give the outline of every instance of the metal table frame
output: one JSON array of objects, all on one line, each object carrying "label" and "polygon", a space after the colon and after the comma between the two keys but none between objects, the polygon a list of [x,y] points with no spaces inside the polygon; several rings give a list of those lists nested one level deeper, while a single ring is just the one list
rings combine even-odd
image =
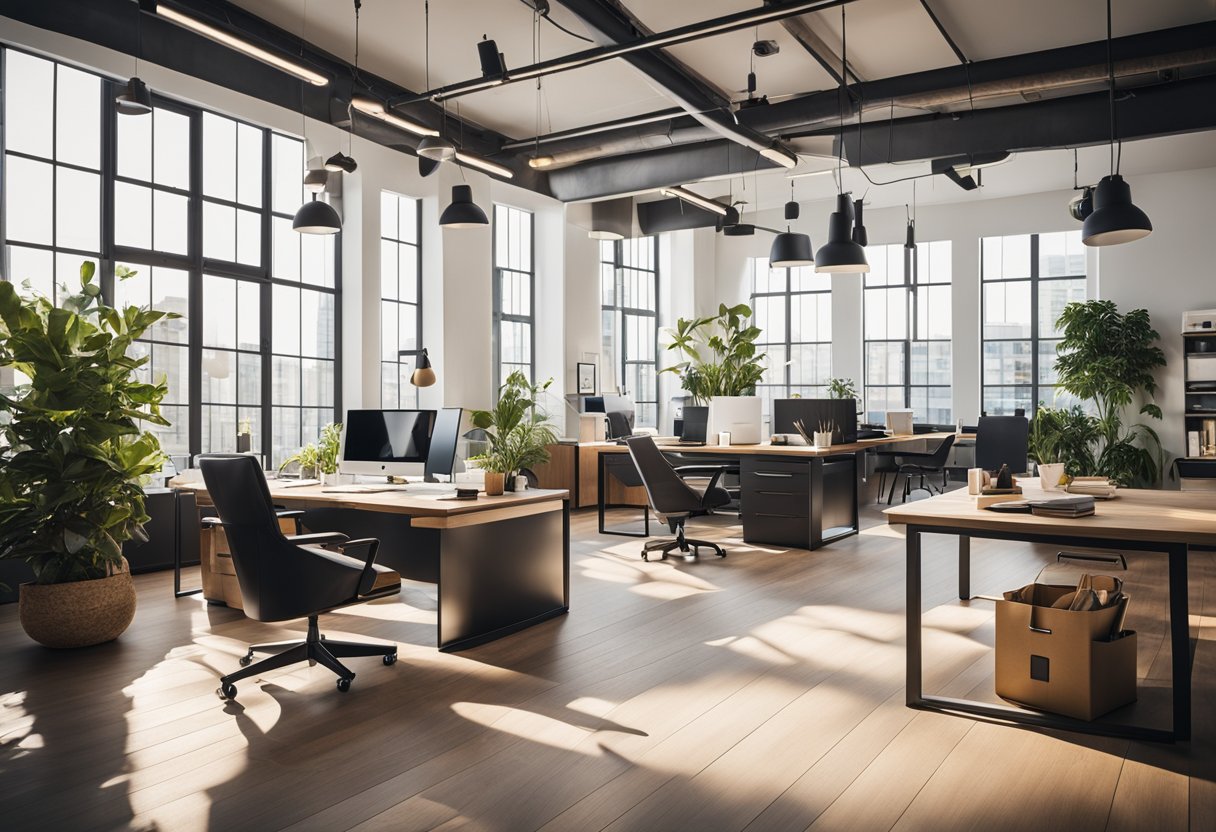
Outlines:
[{"label": "metal table frame", "polygon": [[[907,594],[906,705],[911,708],[944,713],[968,714],[1021,724],[1093,734],[1159,742],[1187,741],[1191,735],[1191,674],[1193,661],[1189,628],[1189,605],[1187,579],[1188,547],[1186,543],[1145,542],[1069,535],[1035,534],[908,524],[906,528]],[[960,600],[970,600],[970,541],[972,537],[1054,545],[1161,552],[1168,556],[1168,586],[1172,672],[1172,726],[1169,730],[1097,721],[1092,722],[989,703],[926,694],[923,689],[921,534],[957,535],[959,539],[958,558],[958,593]]]}]

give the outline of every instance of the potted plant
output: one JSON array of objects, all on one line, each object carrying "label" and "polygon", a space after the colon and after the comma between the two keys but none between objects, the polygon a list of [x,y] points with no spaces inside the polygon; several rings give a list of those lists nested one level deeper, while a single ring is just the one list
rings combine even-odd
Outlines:
[{"label": "potted plant", "polygon": [[317,446],[317,466],[320,472],[320,479],[324,485],[336,484],[339,478],[338,469],[342,423],[329,423],[322,428]]},{"label": "potted plant", "polygon": [[1092,446],[1099,438],[1098,420],[1079,406],[1065,409],[1050,408],[1041,403],[1029,425],[1028,445],[1029,457],[1037,464],[1041,485],[1046,490],[1057,490],[1060,484],[1070,477],[1087,475],[1095,469]]},{"label": "potted plant", "polygon": [[287,458],[280,465],[279,470],[281,474],[290,464],[297,464],[301,479],[316,479],[320,471],[319,465],[320,455],[320,449],[316,443],[307,443],[297,453]]},{"label": "potted plant", "polygon": [[755,420],[758,430],[761,419],[761,400],[755,394],[756,385],[763,379],[765,354],[757,352],[756,342],[762,331],[749,322],[753,311],[745,303],[730,307],[720,304],[717,315],[698,319],[678,319],[676,328],[664,330],[669,342],[666,348],[679,354],[683,361],[660,371],[674,373],[680,378],[682,388],[691,395],[695,404],[708,404],[710,408],[708,432],[712,435],[722,428],[715,423],[715,401],[725,398],[748,399],[754,401]]},{"label": "potted plant", "polygon": [[1055,366],[1060,388],[1093,405],[1097,434],[1088,444],[1092,458],[1077,474],[1105,476],[1119,486],[1156,485],[1161,481],[1165,460],[1159,437],[1152,427],[1143,423],[1125,424],[1124,417],[1128,408],[1138,406],[1138,414],[1160,420],[1163,412],[1151,399],[1156,392],[1155,371],[1166,364],[1163,351],[1155,344],[1159,337],[1146,309],[1136,309],[1121,315],[1112,301],[1094,300],[1067,304],[1056,325],[1062,332]]},{"label": "potted plant", "polygon": [[[0,282],[0,367],[20,382],[0,390],[0,558],[25,560],[35,579],[20,586],[19,615],[24,629],[33,639],[49,647],[83,647],[115,639],[129,626],[135,611],[135,591],[122,554],[122,544],[129,539],[147,540],[143,525],[147,521],[141,480],[160,470],[166,458],[156,437],[142,428],[141,423],[168,426],[159,409],[167,390],[166,382],[141,382],[139,372],[149,359],[130,356],[133,343],[158,321],[179,316],[133,306],[119,310],[103,304],[93,262],[83,262],[80,271],[80,294],[68,296],[59,308],[40,295],[24,300],[11,282]],[[125,280],[135,272],[119,266],[115,277]]]},{"label": "potted plant", "polygon": [[486,452],[472,459],[485,473],[485,489],[487,495],[496,496],[507,490],[514,490],[514,478],[521,469],[549,462],[548,446],[557,441],[557,435],[546,414],[540,411],[537,404],[537,397],[552,384],[552,379],[535,386],[518,370],[509,375],[499,391],[498,401],[492,410],[474,410],[471,417],[474,426],[484,431],[489,447]]}]

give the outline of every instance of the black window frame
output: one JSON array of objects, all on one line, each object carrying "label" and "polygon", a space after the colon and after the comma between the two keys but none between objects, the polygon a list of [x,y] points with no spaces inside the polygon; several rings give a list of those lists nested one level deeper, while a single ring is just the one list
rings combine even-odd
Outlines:
[{"label": "black window frame", "polygon": [[[379,218],[381,250],[385,241],[412,247],[414,251],[416,288],[416,302],[404,301],[399,298],[384,298],[383,293],[383,278],[380,283],[378,307],[379,325],[382,330],[384,323],[384,311],[386,303],[397,305],[398,322],[402,306],[415,306],[415,327],[418,349],[411,351],[399,352],[394,362],[386,360],[383,354],[383,332],[377,346],[377,362],[380,372],[378,376],[381,385],[380,396],[381,406],[385,408],[403,408],[408,405],[414,408],[418,406],[418,388],[412,387],[413,402],[406,402],[401,399],[406,385],[401,382],[400,366],[411,366],[411,361],[401,360],[408,355],[414,358],[412,365],[416,367],[416,360],[423,348],[423,308],[422,225],[422,199],[380,188],[380,198],[381,212],[385,194],[399,200],[409,200],[414,203],[415,237],[414,242],[384,236],[383,216]],[[384,369],[386,365],[396,366],[398,391],[397,403],[384,402]],[[381,274],[385,266],[381,263]]]},{"label": "black window frame", "polygon": [[[615,315],[615,342],[618,346],[620,360],[616,368],[618,385],[632,400],[639,411],[643,405],[654,405],[655,427],[661,422],[660,389],[659,333],[662,322],[659,308],[661,296],[661,272],[659,256],[659,236],[655,234],[635,239],[651,241],[653,270],[625,264],[624,245],[635,240],[600,241],[612,243],[613,261],[602,260],[602,245],[599,263],[612,266],[614,277],[613,304],[603,304],[603,290],[601,285],[601,320],[605,311]],[[625,337],[625,316],[653,318],[655,335],[653,346],[653,360],[635,359],[630,358]],[[625,271],[652,273],[654,280],[654,309],[623,306]],[[637,392],[629,390],[626,383],[629,377],[629,366],[653,365],[654,374],[653,399],[638,397]],[[643,426],[643,421],[639,419],[636,424]]]},{"label": "black window frame", "polygon": [[[493,327],[492,331],[493,397],[497,400],[499,390],[505,381],[501,351],[503,322],[520,323],[529,326],[529,347],[528,378],[534,384],[536,379],[536,277],[535,212],[496,202],[493,206],[494,222],[492,230],[492,261],[493,267],[492,312]],[[499,265],[498,226],[501,212],[518,212],[529,217],[529,271]],[[529,315],[503,313],[502,296],[502,285],[504,273],[528,276]],[[518,362],[510,362],[514,367]]]}]

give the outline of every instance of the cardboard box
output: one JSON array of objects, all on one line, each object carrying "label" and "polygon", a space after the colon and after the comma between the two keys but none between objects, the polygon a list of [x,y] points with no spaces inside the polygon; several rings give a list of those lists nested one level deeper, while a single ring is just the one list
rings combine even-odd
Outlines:
[{"label": "cardboard box", "polygon": [[995,687],[997,695],[1013,703],[1084,720],[1092,720],[1136,700],[1136,634],[1130,631],[1113,641],[1107,640],[1114,625],[1123,615],[1125,605],[1085,612],[1051,608],[1052,602],[1076,588],[1036,584],[1033,604],[1004,600],[996,603],[996,662]]}]

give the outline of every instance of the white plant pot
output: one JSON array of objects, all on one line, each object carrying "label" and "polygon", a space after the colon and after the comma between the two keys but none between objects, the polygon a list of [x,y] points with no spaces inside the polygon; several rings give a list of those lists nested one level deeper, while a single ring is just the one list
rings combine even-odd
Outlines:
[{"label": "white plant pot", "polygon": [[813,434],[814,444],[816,448],[829,448],[832,444],[832,432],[814,432]]},{"label": "white plant pot", "polygon": [[319,478],[323,486],[329,486],[341,484],[341,476],[337,471],[332,473],[321,473]]},{"label": "white plant pot", "polygon": [[1046,491],[1056,491],[1061,490],[1060,482],[1064,474],[1065,467],[1063,463],[1049,463],[1037,465],[1041,488]]}]

